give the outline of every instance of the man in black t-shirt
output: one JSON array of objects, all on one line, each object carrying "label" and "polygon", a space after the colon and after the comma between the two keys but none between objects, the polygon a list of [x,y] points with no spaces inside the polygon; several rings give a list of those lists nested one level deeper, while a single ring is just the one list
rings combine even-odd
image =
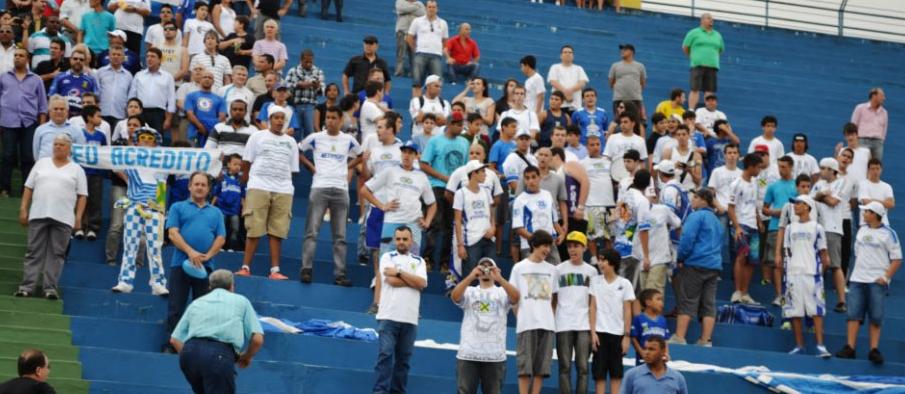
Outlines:
[{"label": "man in black t-shirt", "polygon": [[51,85],[55,76],[58,74],[69,70],[69,61],[64,57],[65,53],[65,42],[58,38],[52,38],[49,46],[50,50],[51,59],[39,62],[33,71],[40,76],[45,86],[45,91],[49,91]]},{"label": "man in black t-shirt", "polygon": [[0,385],[0,394],[56,394],[55,390],[45,381],[49,378],[50,370],[50,362],[44,353],[39,350],[33,349],[29,349],[22,352],[18,358],[18,373],[19,377],[10,380]]},{"label": "man in black t-shirt", "polygon": [[[378,45],[378,39],[374,36],[366,36],[363,41],[364,50],[362,55],[358,55],[351,58],[348,62],[343,72],[342,81],[343,95],[354,94],[364,89],[364,85],[368,81],[369,73],[371,69],[377,68],[383,71],[384,79],[384,91],[388,94],[391,90],[391,74],[385,60],[381,58],[377,55]],[[350,90],[350,79],[353,81]]]}]

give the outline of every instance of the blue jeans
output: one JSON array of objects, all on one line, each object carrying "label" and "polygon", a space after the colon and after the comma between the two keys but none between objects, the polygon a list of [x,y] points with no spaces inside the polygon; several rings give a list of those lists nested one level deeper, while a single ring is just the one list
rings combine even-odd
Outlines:
[{"label": "blue jeans", "polygon": [[214,393],[221,394],[232,394],[236,392],[235,378],[236,374],[235,366],[236,355],[231,345],[206,339],[192,338],[185,344],[179,356],[180,367],[186,379],[191,386],[194,393],[199,394]]},{"label": "blue jeans", "polygon": [[459,82],[468,80],[477,75],[480,67],[476,62],[475,64],[457,65],[459,64],[447,64],[447,77],[450,82]]},{"label": "blue jeans", "polygon": [[295,105],[296,112],[296,116],[299,116],[299,123],[301,129],[296,131],[296,135],[298,140],[304,139],[308,135],[314,132],[314,104],[304,103]]},{"label": "blue jeans", "polygon": [[427,76],[432,75],[443,76],[443,61],[442,56],[438,55],[422,53],[415,53],[412,68],[412,82],[414,87],[422,87]]},{"label": "blue jeans", "polygon": [[26,127],[12,128],[0,127],[0,138],[2,138],[2,166],[0,166],[0,191],[12,192],[12,173],[18,161],[23,183],[27,178],[29,173],[34,164],[33,149],[32,149],[34,133],[38,123],[36,123]]},{"label": "blue jeans", "polygon": [[379,352],[375,368],[377,379],[373,389],[373,394],[394,393],[406,393],[407,376],[410,368],[409,363],[417,333],[417,325],[397,322],[389,320],[378,320]]},{"label": "blue jeans", "polygon": [[732,266],[735,259],[735,240],[733,236],[733,230],[730,226],[730,221],[727,213],[722,215],[718,215],[718,219],[719,219],[724,232],[722,247],[722,262],[723,266]]},{"label": "blue jeans", "polygon": [[870,283],[850,282],[846,299],[847,309],[847,320],[863,322],[865,315],[869,318],[869,322],[873,325],[880,326],[884,316],[884,300],[888,292],[888,285],[882,285],[878,283]]},{"label": "blue jeans", "polygon": [[859,144],[869,149],[871,153],[871,157],[876,159],[882,160],[884,148],[884,140],[877,138],[859,138]]}]

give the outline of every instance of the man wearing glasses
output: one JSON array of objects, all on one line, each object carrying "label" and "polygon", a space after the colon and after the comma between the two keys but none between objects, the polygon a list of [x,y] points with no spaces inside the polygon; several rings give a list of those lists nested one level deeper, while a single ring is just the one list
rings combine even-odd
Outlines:
[{"label": "man wearing glasses", "polygon": [[412,97],[421,97],[421,87],[428,75],[443,75],[443,55],[448,37],[448,27],[446,21],[438,17],[438,5],[436,0],[427,0],[426,5],[426,15],[413,20],[407,34],[406,41],[414,54],[412,70]]},{"label": "man wearing glasses", "polygon": [[13,69],[13,60],[15,51],[17,47],[14,41],[14,33],[11,25],[6,25],[1,27],[0,28],[0,73],[5,73]]},{"label": "man wearing glasses", "polygon": [[85,71],[85,62],[87,58],[85,54],[81,51],[75,51],[70,58],[70,69],[57,75],[52,82],[48,95],[60,95],[67,98],[69,105],[69,117],[80,115],[82,104],[81,96],[87,92],[99,94],[98,85],[96,79]]}]

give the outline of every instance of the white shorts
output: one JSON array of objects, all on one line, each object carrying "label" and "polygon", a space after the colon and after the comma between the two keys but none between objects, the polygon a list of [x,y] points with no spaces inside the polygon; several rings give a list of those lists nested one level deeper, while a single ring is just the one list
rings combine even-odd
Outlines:
[{"label": "white shorts", "polygon": [[825,304],[825,293],[822,275],[815,276],[809,275],[786,275],[785,280],[785,284],[784,303],[782,309],[783,318],[801,318],[807,316],[824,316],[826,311]]}]

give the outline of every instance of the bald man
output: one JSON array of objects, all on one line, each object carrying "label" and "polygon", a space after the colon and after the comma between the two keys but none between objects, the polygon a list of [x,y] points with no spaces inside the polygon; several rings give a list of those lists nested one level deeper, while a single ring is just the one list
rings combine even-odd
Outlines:
[{"label": "bald man", "polygon": [[691,86],[688,103],[689,109],[694,110],[698,104],[700,91],[705,91],[704,97],[717,92],[717,73],[720,68],[719,58],[725,48],[723,38],[713,27],[713,17],[708,13],[703,13],[701,17],[700,26],[689,31],[684,38],[682,45],[683,51],[690,59],[690,78]]},{"label": "bald man", "polygon": [[447,65],[448,78],[453,82],[458,81],[464,78],[466,80],[478,75],[479,66],[480,52],[477,44],[471,37],[471,26],[467,23],[462,23],[459,27],[458,34],[452,37],[447,41],[444,49]]}]

